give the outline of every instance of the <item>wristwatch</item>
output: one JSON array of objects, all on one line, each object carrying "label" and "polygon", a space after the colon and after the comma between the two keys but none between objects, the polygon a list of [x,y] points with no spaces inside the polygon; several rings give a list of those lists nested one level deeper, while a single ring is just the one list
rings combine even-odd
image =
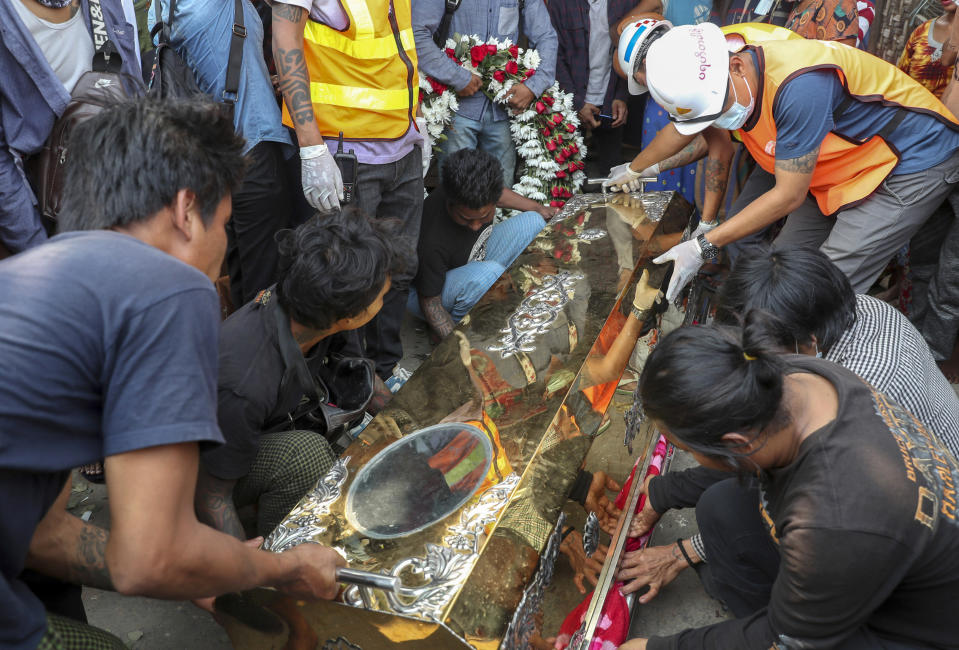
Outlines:
[{"label": "wristwatch", "polygon": [[700,253],[703,260],[707,260],[718,259],[720,253],[720,249],[706,239],[704,232],[697,237],[697,242],[700,248]]}]

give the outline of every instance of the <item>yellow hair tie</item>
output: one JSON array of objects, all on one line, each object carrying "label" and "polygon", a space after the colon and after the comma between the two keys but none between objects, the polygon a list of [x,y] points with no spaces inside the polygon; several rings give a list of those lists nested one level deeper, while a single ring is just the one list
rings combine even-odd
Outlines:
[{"label": "yellow hair tie", "polygon": [[754,361],[758,358],[749,354],[744,352],[743,355],[745,359],[748,363],[750,361]]}]

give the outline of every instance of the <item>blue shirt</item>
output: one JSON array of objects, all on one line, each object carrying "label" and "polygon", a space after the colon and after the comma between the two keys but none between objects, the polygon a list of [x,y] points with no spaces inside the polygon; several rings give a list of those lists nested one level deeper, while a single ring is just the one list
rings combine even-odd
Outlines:
[{"label": "blue shirt", "polygon": [[0,550],[0,648],[35,648],[46,627],[44,606],[17,578],[23,568],[28,546],[37,524],[57,496],[71,468],[105,457],[153,446],[199,441],[223,441],[216,420],[216,385],[219,302],[210,280],[196,269],[132,237],[108,230],[60,234],[45,244],[0,262],[0,360]]},{"label": "blue shirt", "polygon": [[[773,116],[776,126],[776,160],[785,160],[800,157],[815,149],[831,131],[851,140],[864,142],[879,132],[897,114],[898,107],[884,106],[876,102],[853,101],[839,118],[838,123],[833,121],[833,112],[847,94],[834,71],[816,70],[798,75],[781,86],[775,103]],[[959,134],[930,115],[908,111],[906,116],[886,141],[900,154],[900,163],[892,170],[893,175],[913,173],[926,170],[948,159],[959,146]]]},{"label": "blue shirt", "polygon": [[[15,252],[40,244],[47,239],[33,193],[22,171],[21,158],[40,151],[56,120],[69,103],[70,96],[49,65],[36,42],[8,0],[0,4],[0,120],[0,241]],[[121,55],[124,73],[135,79],[140,79],[140,69],[136,54],[136,30],[126,22],[120,0],[100,0],[109,37]],[[81,7],[87,26],[91,30],[88,0],[81,0]]]},{"label": "blue shirt", "polygon": [[[183,59],[195,72],[200,89],[213,97],[214,101],[222,101],[234,21],[234,2],[230,0],[178,0],[171,33],[171,42]],[[259,14],[249,1],[242,1],[247,36],[244,40],[242,66],[234,116],[235,130],[246,138],[246,152],[260,142],[269,141],[292,145],[291,138],[281,122],[281,115],[262,53],[263,27]],[[169,14],[170,0],[159,0],[164,16]],[[149,11],[149,26],[155,25],[155,11]]]},{"label": "blue shirt", "polygon": [[[412,5],[412,21],[419,68],[425,74],[456,89],[463,89],[471,80],[471,73],[450,60],[442,49],[436,46],[432,35],[437,31],[444,13],[445,0],[413,0]],[[502,40],[509,38],[514,44],[518,40],[520,15],[517,0],[468,0],[461,3],[451,21],[448,37],[452,38],[454,34],[477,35],[484,41],[492,37]],[[537,97],[553,84],[555,77],[558,40],[543,0],[526,0],[522,18],[526,34],[532,47],[537,50],[541,58],[540,66],[525,84]],[[469,97],[460,97],[458,114],[479,121],[488,106],[494,111],[494,121],[506,120],[508,116],[502,107],[493,105],[483,92],[478,91]]]}]

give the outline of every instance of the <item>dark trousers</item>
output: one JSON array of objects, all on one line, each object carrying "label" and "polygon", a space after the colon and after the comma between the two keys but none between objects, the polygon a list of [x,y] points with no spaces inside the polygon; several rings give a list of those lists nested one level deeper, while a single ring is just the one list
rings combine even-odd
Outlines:
[{"label": "dark trousers", "polygon": [[359,164],[353,203],[368,217],[378,219],[391,219],[397,222],[396,242],[403,267],[392,275],[390,289],[384,298],[383,307],[376,317],[364,327],[365,355],[375,361],[377,374],[382,378],[389,378],[395,365],[403,356],[400,331],[411,281],[417,270],[416,246],[419,234],[423,201],[422,153],[420,147],[414,147],[412,151],[398,161],[384,164]]},{"label": "dark trousers", "polygon": [[231,298],[236,309],[253,298],[257,293],[275,282],[278,254],[275,235],[278,231],[292,226],[293,205],[288,175],[281,144],[269,141],[257,143],[247,154],[251,164],[241,185],[233,194],[233,215],[227,225],[228,245],[226,261],[230,277]]},{"label": "dark trousers", "polygon": [[[769,604],[773,585],[779,572],[780,555],[760,517],[758,485],[756,479],[731,478],[715,483],[702,494],[696,506],[696,516],[706,553],[706,562],[696,566],[699,577],[709,595],[724,602],[738,619],[755,615]],[[903,643],[878,636],[870,628],[861,627],[838,646],[836,650],[919,650],[929,647],[918,643]]]},{"label": "dark trousers", "polygon": [[724,602],[736,617],[745,617],[769,604],[772,586],[777,574],[780,560],[778,552],[760,518],[758,506],[758,487],[753,479],[730,478],[719,482],[706,489],[696,505],[696,516],[706,553],[707,563],[696,566],[707,593]]},{"label": "dark trousers", "polygon": [[620,164],[623,160],[621,146],[624,130],[622,126],[614,128],[603,126],[592,131],[590,147],[591,156],[595,161],[597,168],[596,177],[605,177],[613,166]]}]

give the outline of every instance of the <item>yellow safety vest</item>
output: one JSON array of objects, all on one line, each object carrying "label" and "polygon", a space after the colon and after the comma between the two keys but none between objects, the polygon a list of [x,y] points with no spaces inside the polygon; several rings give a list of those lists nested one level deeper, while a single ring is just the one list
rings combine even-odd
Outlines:
[{"label": "yellow safety vest", "polygon": [[[414,112],[418,102],[418,80],[416,51],[412,28],[410,0],[340,0],[349,18],[348,27],[342,32],[312,20],[307,21],[304,33],[304,53],[311,80],[310,89],[315,119],[324,138],[335,138],[342,131],[346,140],[394,140],[403,136],[414,122]],[[292,127],[293,123],[285,103],[283,109],[283,123]]]},{"label": "yellow safety vest", "polygon": [[734,46],[738,49],[745,45],[753,45],[764,41],[802,39],[800,35],[786,28],[764,23],[740,23],[722,27],[721,30],[725,37],[728,45]]},{"label": "yellow safety vest", "polygon": [[[959,130],[959,122],[945,106],[925,88],[894,66],[872,55],[841,43],[805,39],[762,42],[753,48],[758,53],[759,71],[764,81],[759,118],[753,128],[736,131],[760,167],[775,174],[776,129],[773,117],[773,108],[779,89],[784,82],[806,71],[827,69],[834,71],[852,98],[867,102],[876,102],[930,115],[954,129]],[[809,188],[823,214],[830,215],[865,200],[877,189],[898,163],[900,155],[884,140],[882,132],[863,142],[854,142],[830,132],[822,143]],[[895,117],[887,129],[894,129],[899,120]]]}]

